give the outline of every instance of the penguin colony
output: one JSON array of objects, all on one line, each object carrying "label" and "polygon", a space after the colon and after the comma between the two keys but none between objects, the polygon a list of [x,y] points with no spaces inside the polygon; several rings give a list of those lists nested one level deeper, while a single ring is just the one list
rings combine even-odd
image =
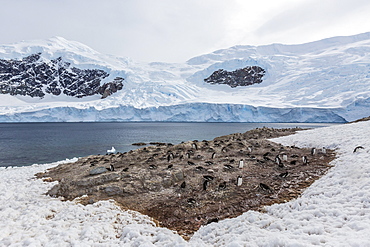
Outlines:
[{"label": "penguin colony", "polygon": [[[93,203],[99,200],[114,199],[122,208],[138,211],[153,218],[160,226],[175,230],[187,240],[200,226],[227,218],[235,217],[249,210],[262,210],[263,206],[287,201],[299,196],[303,189],[310,185],[330,168],[328,164],[335,156],[332,150],[319,148],[311,149],[300,149],[294,146],[290,147],[271,142],[266,139],[295,133],[298,129],[280,129],[260,128],[243,133],[239,133],[215,138],[211,141],[190,141],[175,145],[162,145],[148,146],[125,153],[118,153],[106,155],[95,155],[82,158],[75,163],[63,164],[37,175],[40,178],[52,178],[48,181],[60,181],[47,193],[52,196],[62,196],[69,201],[87,194],[80,201],[84,204]],[[89,175],[90,170],[101,167],[106,168],[101,174]]]}]

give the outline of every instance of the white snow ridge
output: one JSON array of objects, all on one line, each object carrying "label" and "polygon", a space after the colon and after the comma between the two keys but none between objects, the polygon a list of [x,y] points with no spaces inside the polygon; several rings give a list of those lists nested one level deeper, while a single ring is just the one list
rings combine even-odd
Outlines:
[{"label": "white snow ridge", "polygon": [[[301,147],[331,148],[337,150],[337,158],[331,164],[335,166],[325,175],[310,186],[299,198],[286,203],[268,206],[265,213],[249,211],[236,218],[224,220],[201,227],[188,242],[175,233],[167,229],[157,227],[149,218],[133,211],[123,211],[111,201],[104,201],[85,206],[69,201],[64,202],[59,198],[51,198],[43,194],[55,184],[35,179],[33,175],[59,163],[26,167],[0,168],[0,246],[293,246],[356,246],[363,247],[370,246],[370,150],[370,121],[356,123],[303,131],[291,136],[282,137],[272,140],[287,145],[295,145]],[[358,146],[365,147],[356,152],[352,151]]]}]

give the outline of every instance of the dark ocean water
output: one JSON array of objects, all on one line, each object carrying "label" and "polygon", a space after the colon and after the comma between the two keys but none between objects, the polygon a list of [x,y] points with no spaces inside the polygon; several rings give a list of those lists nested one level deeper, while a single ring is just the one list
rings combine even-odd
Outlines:
[{"label": "dark ocean water", "polygon": [[329,126],[334,124],[269,123],[190,123],[148,122],[122,123],[113,122],[111,123],[5,123],[0,124],[0,167],[9,166],[27,166],[27,165],[47,163],[58,161],[68,158],[80,157],[95,154],[104,154],[113,146],[119,152],[125,152],[139,147],[131,145],[136,142],[161,142],[177,144],[183,141],[196,140],[211,140],[218,136],[234,133],[242,133],[255,128],[264,126],[278,128],[300,127],[307,128],[313,128]]}]

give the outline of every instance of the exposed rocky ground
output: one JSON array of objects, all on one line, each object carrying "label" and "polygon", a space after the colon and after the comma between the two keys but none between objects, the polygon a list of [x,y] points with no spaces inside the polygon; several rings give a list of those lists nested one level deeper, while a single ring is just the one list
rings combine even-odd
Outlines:
[{"label": "exposed rocky ground", "polygon": [[263,82],[262,78],[265,74],[265,70],[258,66],[247,66],[247,67],[240,69],[235,70],[230,72],[223,69],[220,69],[212,73],[213,74],[204,80],[204,81],[211,84],[226,84],[233,88],[239,86],[246,86],[251,85]]},{"label": "exposed rocky ground", "polygon": [[87,204],[106,199],[113,198],[122,208],[135,210],[152,217],[159,225],[176,231],[186,239],[190,237],[200,226],[223,219],[237,216],[249,210],[263,210],[263,206],[287,201],[299,196],[303,190],[324,174],[331,167],[327,164],[335,158],[334,151],[322,149],[300,149],[293,146],[289,148],[265,139],[294,133],[297,129],[277,129],[261,128],[246,132],[219,137],[211,141],[190,141],[176,145],[159,143],[154,146],[148,146],[125,153],[120,153],[105,155],[94,155],[83,158],[74,163],[60,165],[36,176],[49,181],[60,181],[47,193],[51,196],[63,196],[67,201],[86,195],[80,199],[81,203]]},{"label": "exposed rocky ground", "polygon": [[370,115],[369,117],[365,117],[354,121],[348,123],[355,123],[365,121],[370,121]]},{"label": "exposed rocky ground", "polygon": [[114,93],[123,88],[123,78],[117,77],[113,81],[105,83],[101,86],[101,81],[110,75],[106,72],[98,69],[80,69],[72,66],[60,57],[49,61],[40,57],[41,53],[37,53],[26,57],[20,60],[11,59],[9,60],[0,59],[0,93],[4,94],[19,95],[35,97],[43,97],[47,94],[58,95],[63,94],[80,98],[82,97],[99,94],[104,98]]}]

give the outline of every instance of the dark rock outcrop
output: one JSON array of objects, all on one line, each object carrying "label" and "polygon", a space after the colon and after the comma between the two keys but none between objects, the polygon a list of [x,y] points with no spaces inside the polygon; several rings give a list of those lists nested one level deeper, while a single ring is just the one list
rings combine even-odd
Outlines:
[{"label": "dark rock outcrop", "polygon": [[106,72],[98,69],[81,69],[72,67],[70,63],[66,62],[60,57],[52,60],[48,60],[41,58],[41,53],[37,53],[26,57],[20,60],[11,59],[9,60],[0,59],[0,93],[4,94],[30,96],[33,97],[43,97],[47,94],[58,95],[63,94],[79,98],[92,95],[99,94],[104,98],[114,93],[123,88],[123,78],[117,77],[111,82],[105,83],[101,86],[101,81],[110,75]]},{"label": "dark rock outcrop", "polygon": [[116,77],[113,82],[106,83],[104,84],[100,87],[99,92],[102,96],[102,98],[105,98],[123,88],[123,86],[122,82],[124,79],[120,77]]},{"label": "dark rock outcrop", "polygon": [[239,86],[246,86],[260,83],[263,81],[262,78],[265,74],[265,70],[258,66],[247,66],[247,67],[240,69],[235,70],[230,72],[223,69],[220,69],[212,73],[212,75],[203,80],[207,83],[214,84],[226,84],[233,88]]}]

